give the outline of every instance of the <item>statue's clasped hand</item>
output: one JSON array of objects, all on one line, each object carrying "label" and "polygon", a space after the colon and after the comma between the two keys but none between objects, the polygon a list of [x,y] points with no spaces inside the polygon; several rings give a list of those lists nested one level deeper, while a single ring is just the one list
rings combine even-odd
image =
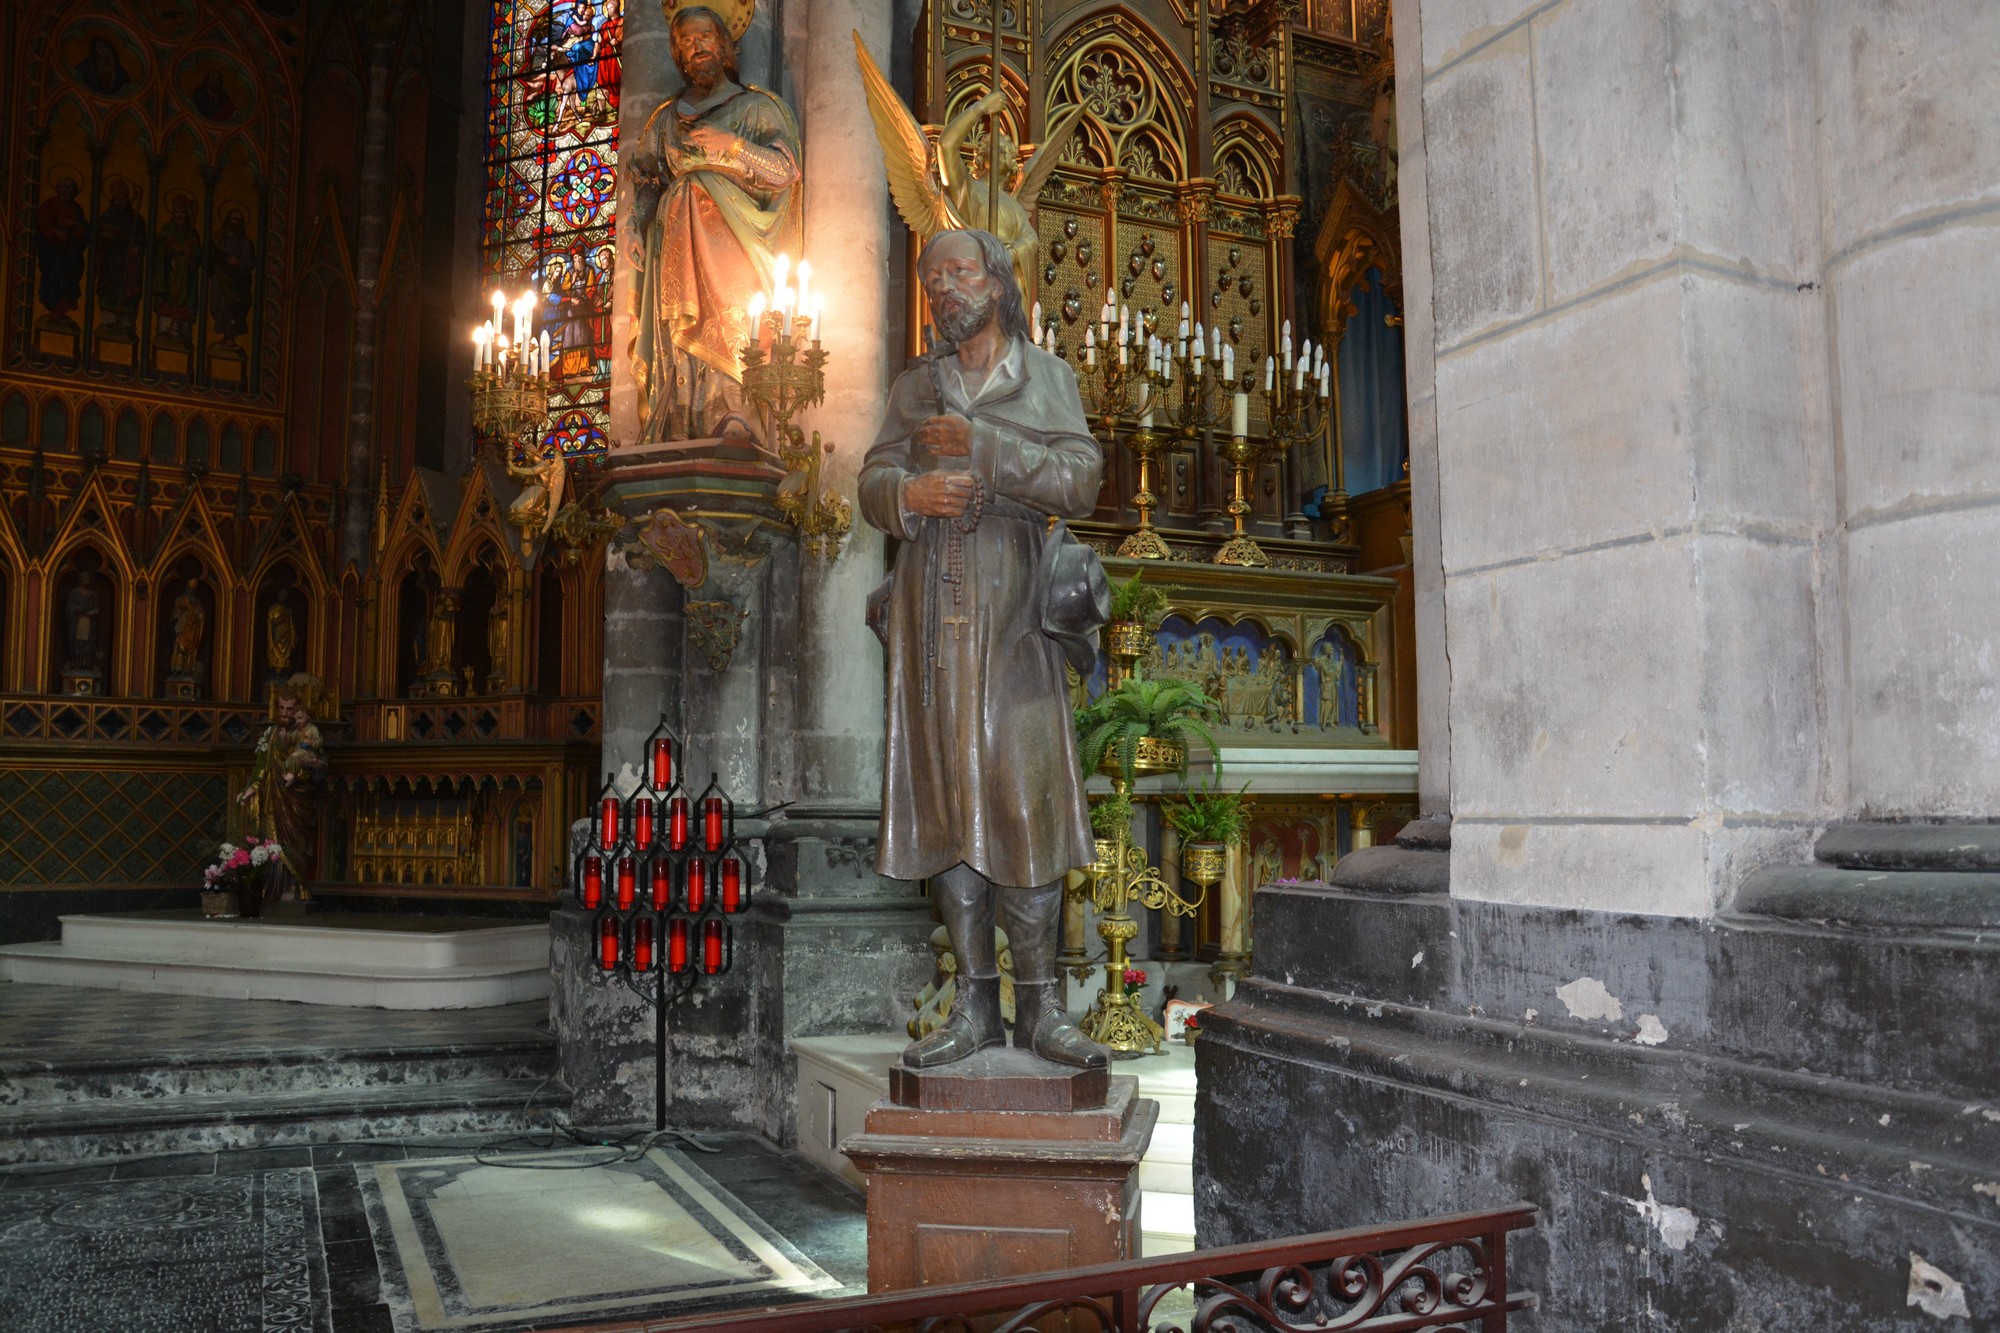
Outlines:
[{"label": "statue's clasped hand", "polygon": [[965,457],[970,455],[972,439],[971,421],[955,413],[929,417],[915,429],[913,441],[938,457]]},{"label": "statue's clasped hand", "polygon": [[958,518],[967,513],[975,501],[978,483],[972,474],[960,472],[930,472],[911,478],[904,491],[904,504],[913,512],[926,517],[939,518]]},{"label": "statue's clasped hand", "polygon": [[684,131],[681,136],[683,144],[698,151],[710,161],[725,162],[733,160],[740,151],[742,141],[735,135],[709,125],[698,125]]}]

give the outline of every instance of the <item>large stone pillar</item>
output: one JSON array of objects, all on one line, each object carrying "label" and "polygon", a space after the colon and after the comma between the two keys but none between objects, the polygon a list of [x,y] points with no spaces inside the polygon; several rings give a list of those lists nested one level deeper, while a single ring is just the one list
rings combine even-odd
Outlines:
[{"label": "large stone pillar", "polygon": [[1816,31],[1820,116],[1816,122],[1825,252],[1821,274],[1831,334],[1832,422],[1840,487],[1837,561],[1845,595],[1840,661],[1851,684],[1852,721],[1835,760],[1845,759],[1846,814],[1864,819],[2000,818],[2000,587],[2000,373],[2000,130],[1989,94],[1970,106],[1963,90],[1990,85],[2000,54],[2000,7],[1975,2],[1868,4],[1845,0],[1825,5]]},{"label": "large stone pillar", "polygon": [[1758,862],[1802,855],[1826,805],[1823,735],[1829,685],[1820,650],[1819,564],[1830,504],[1811,166],[1793,154],[1812,118],[1798,102],[1804,65],[1795,8],[1613,1],[1552,6],[1424,5],[1420,71],[1432,264],[1439,506],[1449,639],[1453,894],[1492,901],[1707,916]]},{"label": "large stone pillar", "polygon": [[[1449,796],[1449,854],[1435,825],[1344,860],[1332,886],[1270,884],[1254,902],[1258,957],[1232,1002],[1204,1016],[1196,1132],[1198,1235],[1207,1246],[1528,1199],[1544,1219],[1511,1253],[1549,1328],[1870,1329],[1989,1319],[2000,1293],[2000,1212],[1974,1203],[2000,1153],[2000,1123],[1971,1114],[2000,1096],[1986,1034],[2000,1021],[2000,826],[2000,736],[1994,436],[2000,433],[2000,101],[2000,11],[1978,0],[1713,5],[1699,0],[1397,0],[1396,15],[1417,566],[1435,539],[1443,605],[1419,601],[1425,813]],[[1429,440],[1435,439],[1436,504],[1425,500]]]}]

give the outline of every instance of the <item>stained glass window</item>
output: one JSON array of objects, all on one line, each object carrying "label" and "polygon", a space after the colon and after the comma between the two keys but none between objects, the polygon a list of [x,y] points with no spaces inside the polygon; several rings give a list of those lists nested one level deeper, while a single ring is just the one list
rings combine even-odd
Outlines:
[{"label": "stained glass window", "polygon": [[488,280],[513,294],[532,284],[544,293],[536,324],[550,333],[553,387],[545,438],[571,453],[594,453],[605,448],[611,368],[611,313],[615,183],[623,0],[495,0],[489,56],[484,266]]}]

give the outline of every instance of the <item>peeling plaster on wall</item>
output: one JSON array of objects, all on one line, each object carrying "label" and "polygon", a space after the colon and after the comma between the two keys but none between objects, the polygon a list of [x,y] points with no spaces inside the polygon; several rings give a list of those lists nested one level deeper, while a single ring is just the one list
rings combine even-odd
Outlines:
[{"label": "peeling plaster on wall", "polygon": [[1699,1229],[1700,1221],[1692,1211],[1687,1208],[1659,1203],[1654,1195],[1650,1175],[1644,1175],[1641,1180],[1647,1196],[1642,1200],[1632,1199],[1627,1200],[1641,1216],[1654,1226],[1667,1246],[1677,1252],[1684,1251]]},{"label": "peeling plaster on wall", "polygon": [[1637,1020],[1638,1030],[1634,1039],[1639,1045],[1654,1046],[1662,1044],[1668,1040],[1669,1031],[1657,1016],[1652,1014],[1641,1014]]},{"label": "peeling plaster on wall", "polygon": [[1602,982],[1593,977],[1585,976],[1558,988],[1555,993],[1565,1004],[1572,1018],[1587,1020],[1601,1019],[1615,1021],[1622,1019],[1623,1005],[1617,997],[1611,995]]},{"label": "peeling plaster on wall", "polygon": [[1412,956],[1411,967],[1414,969],[1422,964],[1424,957],[1424,952],[1421,949]]},{"label": "peeling plaster on wall", "polygon": [[1911,1267],[1905,1305],[1918,1307],[1925,1313],[1941,1320],[1953,1317],[1971,1318],[1962,1284],[1912,1251],[1910,1258]]},{"label": "peeling plaster on wall", "polygon": [[2000,1182],[1980,1182],[1973,1186],[1974,1193],[1988,1197],[2000,1203]]}]

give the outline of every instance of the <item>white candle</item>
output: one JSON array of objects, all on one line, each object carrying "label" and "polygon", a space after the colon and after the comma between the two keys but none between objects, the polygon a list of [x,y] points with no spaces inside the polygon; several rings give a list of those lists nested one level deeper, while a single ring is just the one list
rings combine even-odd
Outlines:
[{"label": "white candle", "polygon": [[1121,368],[1127,367],[1128,359],[1129,344],[1125,341],[1121,339],[1117,349],[1118,359],[1118,363]]},{"label": "white candle", "polygon": [[1198,321],[1194,323],[1190,356],[1190,362],[1201,359],[1205,348],[1205,336],[1202,324]]},{"label": "white candle", "polygon": [[1234,437],[1247,437],[1248,417],[1248,394],[1238,391],[1232,395],[1232,421],[1231,432]]},{"label": "white candle", "polygon": [[1191,308],[1190,303],[1184,300],[1181,306],[1181,321],[1184,337],[1191,315]]},{"label": "white candle", "polygon": [[550,363],[550,338],[549,333],[545,328],[539,336],[539,343],[540,351],[539,358],[541,374],[546,377]]},{"label": "white candle", "polygon": [[1302,389],[1307,371],[1307,366],[1304,359],[1300,359],[1294,370],[1292,388],[1295,393]]},{"label": "white candle", "polygon": [[1089,368],[1094,368],[1096,364],[1096,349],[1094,343],[1087,342],[1085,352],[1086,366]]},{"label": "white candle", "polygon": [[1210,339],[1209,360],[1213,362],[1222,360],[1223,349],[1221,339],[1221,330],[1220,326],[1210,328]]},{"label": "white candle", "polygon": [[1140,430],[1151,432],[1154,426],[1154,410],[1152,400],[1149,395],[1140,420]]},{"label": "white candle", "polygon": [[1041,303],[1038,299],[1034,304],[1032,310],[1032,325],[1038,331],[1037,335],[1039,340],[1039,332],[1043,325],[1043,312]]},{"label": "white candle", "polygon": [[1167,358],[1164,362],[1162,373],[1162,382],[1166,385],[1172,385],[1174,372],[1174,362],[1172,358]]},{"label": "white candle", "polygon": [[1086,326],[1084,341],[1087,350],[1094,349],[1096,341],[1096,329],[1090,326]]},{"label": "white candle", "polygon": [[473,339],[475,346],[475,370],[484,370],[486,346],[489,334],[487,326],[483,324],[473,331]]},{"label": "white candle", "polygon": [[1329,367],[1322,363],[1318,376],[1319,396],[1323,400],[1329,398],[1330,378]]},{"label": "white candle", "polygon": [[1267,394],[1273,390],[1275,374],[1275,360],[1267,355],[1265,370],[1264,383],[1264,390]]},{"label": "white candle", "polygon": [[824,295],[818,295],[813,298],[811,316],[810,339],[817,344],[821,339],[821,319],[825,302]]},{"label": "white candle", "polygon": [[1232,344],[1221,348],[1223,379],[1233,386],[1236,381],[1234,350]]}]

